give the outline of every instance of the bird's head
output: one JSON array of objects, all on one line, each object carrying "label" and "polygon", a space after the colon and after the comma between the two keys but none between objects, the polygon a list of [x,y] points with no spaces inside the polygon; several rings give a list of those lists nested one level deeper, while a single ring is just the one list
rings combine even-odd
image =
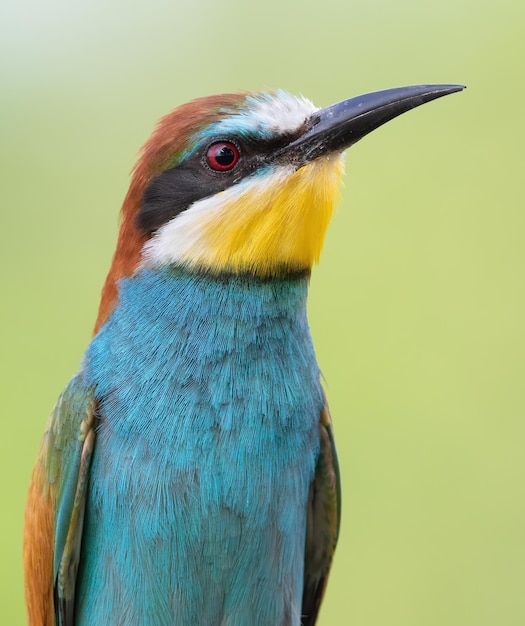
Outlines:
[{"label": "bird's head", "polygon": [[226,94],[198,99],[182,106],[162,118],[141,152],[123,208],[118,244],[104,289],[97,327],[106,320],[117,298],[117,280],[133,274],[139,267],[158,267],[176,264],[211,273],[244,273],[264,278],[308,271],[319,258],[325,235],[337,198],[344,167],[342,151],[382,124],[414,107],[462,88],[454,85],[429,85],[387,90],[353,98],[324,109],[318,109],[307,99],[293,96],[281,90],[249,94]]},{"label": "bird's head", "polygon": [[[147,183],[135,221],[138,229],[151,235],[142,253],[142,264],[157,266],[176,263],[216,273],[248,273],[264,277],[307,270],[318,260],[327,226],[331,216],[343,170],[341,152],[328,151],[318,158],[310,159],[299,149],[289,148],[293,143],[306,135],[317,122],[316,109],[310,101],[292,96],[281,90],[271,93],[225,96],[215,100],[194,101],[192,111],[199,111],[200,119],[195,127],[185,129],[172,145],[172,152],[160,173]],[[158,131],[187,116],[180,108],[161,122]]]}]

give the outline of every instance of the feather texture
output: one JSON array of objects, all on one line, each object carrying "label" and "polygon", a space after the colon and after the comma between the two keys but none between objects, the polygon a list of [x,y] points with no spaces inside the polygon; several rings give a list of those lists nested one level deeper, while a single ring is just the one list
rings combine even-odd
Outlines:
[{"label": "feather texture", "polygon": [[324,402],[306,317],[307,277],[267,281],[235,276],[213,278],[173,268],[160,271],[144,270],[121,283],[118,307],[89,347],[82,367],[99,403],[100,421],[92,466],[77,603],[77,626],[100,624],[160,624],[300,625],[307,503],[319,451],[319,418]]},{"label": "feather texture", "polygon": [[31,482],[25,516],[24,539],[24,560],[26,597],[29,626],[74,626],[75,594],[89,472],[94,443],[95,403],[92,390],[84,384],[83,377],[79,374],[72,379],[59,398],[49,420]]},{"label": "feather texture", "polygon": [[305,563],[302,617],[302,626],[313,626],[316,621],[324,593],[338,538],[341,515],[341,491],[338,460],[333,436],[332,423],[328,409],[326,405],[322,412],[319,425],[320,431],[320,449],[314,481],[311,485],[308,507],[307,530],[305,552]]}]

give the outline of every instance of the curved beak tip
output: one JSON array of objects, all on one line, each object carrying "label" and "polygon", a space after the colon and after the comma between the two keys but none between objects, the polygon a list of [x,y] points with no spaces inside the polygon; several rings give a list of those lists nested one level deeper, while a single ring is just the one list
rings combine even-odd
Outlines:
[{"label": "curved beak tip", "polygon": [[293,141],[280,153],[299,163],[306,163],[316,158],[335,151],[343,151],[380,126],[400,115],[418,106],[447,95],[464,90],[466,86],[457,84],[430,84],[395,88],[366,94],[349,99],[319,110],[312,117],[308,129],[302,136]]}]

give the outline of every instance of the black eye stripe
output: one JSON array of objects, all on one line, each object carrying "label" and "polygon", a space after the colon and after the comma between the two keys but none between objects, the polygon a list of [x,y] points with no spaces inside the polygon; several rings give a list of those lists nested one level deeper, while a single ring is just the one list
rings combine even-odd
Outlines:
[{"label": "black eye stripe", "polygon": [[[260,168],[270,166],[272,162],[272,154],[289,143],[302,134],[302,130],[293,135],[282,135],[272,139],[226,137],[222,136],[208,141],[186,158],[178,165],[164,172],[150,181],[144,191],[141,205],[135,219],[136,226],[141,231],[150,233],[156,230],[198,201],[216,194],[239,182]],[[231,146],[238,151],[233,166],[229,165],[227,154],[223,155],[225,163],[222,168],[219,158],[215,164],[220,167],[212,167],[207,158],[210,147],[221,144]]]}]

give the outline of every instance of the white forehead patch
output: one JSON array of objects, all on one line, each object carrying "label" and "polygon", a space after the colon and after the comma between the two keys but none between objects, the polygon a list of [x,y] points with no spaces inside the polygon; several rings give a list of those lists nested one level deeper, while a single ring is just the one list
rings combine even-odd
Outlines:
[{"label": "white forehead patch", "polygon": [[213,134],[238,132],[270,137],[280,134],[292,133],[301,127],[307,118],[319,109],[307,98],[300,96],[294,96],[282,90],[266,93],[257,93],[248,95],[244,103],[235,114],[227,117],[213,125]]},{"label": "white forehead patch", "polygon": [[247,97],[247,103],[255,105],[251,111],[254,118],[264,127],[273,132],[284,132],[297,130],[311,114],[318,110],[310,100],[301,96],[297,97],[281,90],[279,90],[272,94],[255,94]]}]

